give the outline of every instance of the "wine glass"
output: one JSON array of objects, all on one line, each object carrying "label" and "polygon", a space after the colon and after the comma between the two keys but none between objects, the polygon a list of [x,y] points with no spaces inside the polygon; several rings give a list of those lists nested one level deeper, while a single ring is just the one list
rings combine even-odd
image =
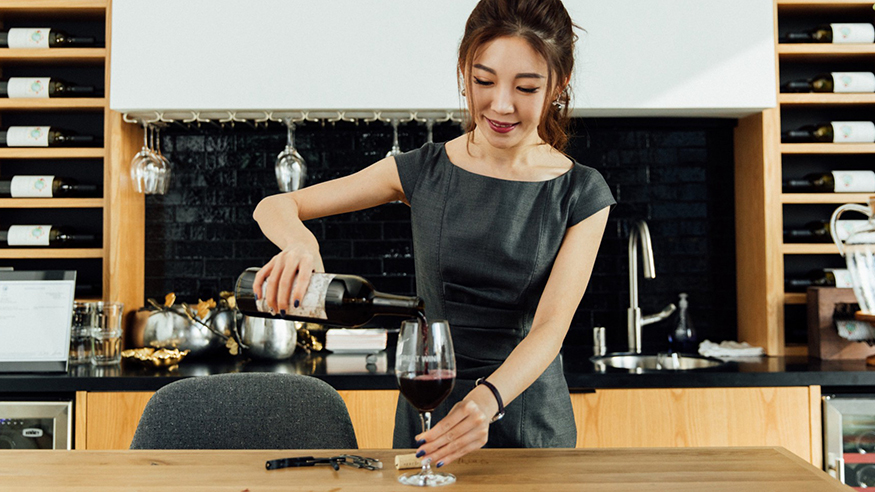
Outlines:
[{"label": "wine glass", "polygon": [[146,179],[146,168],[150,165],[152,158],[152,153],[148,145],[149,129],[149,125],[143,122],[144,134],[144,139],[143,146],[139,152],[133,157],[131,164],[131,178],[135,187],[137,192],[142,193],[148,193]]},{"label": "wine glass", "polygon": [[393,142],[391,150],[387,152],[386,157],[395,156],[402,154],[399,143],[398,138],[398,133],[399,119],[394,118],[390,121],[393,128]]},{"label": "wine glass", "polygon": [[279,189],[283,192],[295,191],[304,187],[306,179],[307,168],[304,160],[297,151],[294,144],[294,134],[295,124],[288,118],[286,122],[288,132],[287,139],[287,145],[283,151],[277,156],[277,161],[275,167],[275,172]]},{"label": "wine glass", "polygon": [[156,187],[154,193],[163,195],[166,194],[169,189],[172,167],[170,161],[161,153],[161,147],[160,128],[156,127],[154,131],[155,141],[155,145],[153,155],[160,163],[158,167],[158,175]]},{"label": "wine glass", "polygon": [[[397,346],[395,371],[401,394],[419,411],[424,433],[431,428],[431,413],[452,391],[456,376],[454,352],[448,322],[443,320],[438,320],[428,324],[415,320],[409,320],[402,323]],[[447,485],[455,482],[455,476],[445,473],[436,473],[431,470],[430,459],[426,458],[422,463],[422,469],[419,473],[402,475],[398,479],[401,484],[419,486],[434,486]]]}]

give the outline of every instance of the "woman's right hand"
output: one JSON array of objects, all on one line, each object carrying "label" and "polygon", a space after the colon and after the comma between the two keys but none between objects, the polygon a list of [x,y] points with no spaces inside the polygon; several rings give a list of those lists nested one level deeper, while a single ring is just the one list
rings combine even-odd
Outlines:
[{"label": "woman's right hand", "polygon": [[276,255],[260,269],[254,280],[253,289],[258,299],[264,299],[272,314],[288,312],[291,307],[297,307],[307,290],[313,272],[324,272],[324,267],[318,249],[301,243],[293,243]]}]

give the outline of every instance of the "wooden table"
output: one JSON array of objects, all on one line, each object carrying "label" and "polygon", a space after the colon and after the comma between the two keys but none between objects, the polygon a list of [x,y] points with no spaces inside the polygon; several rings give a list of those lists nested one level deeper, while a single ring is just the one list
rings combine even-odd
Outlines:
[{"label": "wooden table", "polygon": [[[520,491],[624,491],[628,490],[717,492],[728,491],[757,492],[852,490],[783,448],[775,447],[738,448],[649,448],[548,450],[544,449],[480,450],[442,469],[457,475],[457,483],[446,487],[445,491],[460,490],[509,492]],[[266,471],[265,460],[296,456],[335,456],[340,452],[315,450],[228,451],[49,451],[3,450],[0,454],[0,489],[19,492],[48,491],[124,492],[129,491],[217,491],[250,492],[308,490],[357,491],[416,490],[397,483],[396,478],[402,471],[394,470],[394,450],[358,450],[350,453],[381,459],[385,465],[382,471],[369,471],[343,466],[337,472],[327,465]]]}]

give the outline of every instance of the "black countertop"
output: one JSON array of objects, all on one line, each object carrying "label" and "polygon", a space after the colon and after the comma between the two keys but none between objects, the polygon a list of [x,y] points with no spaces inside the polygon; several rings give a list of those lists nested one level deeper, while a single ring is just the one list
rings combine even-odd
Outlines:
[{"label": "black countertop", "polygon": [[[30,393],[69,393],[77,391],[153,391],[173,381],[187,377],[234,372],[278,372],[310,375],[320,378],[339,390],[393,390],[397,388],[393,371],[394,356],[384,352],[370,357],[360,354],[295,354],[291,359],[279,362],[267,362],[220,356],[204,360],[186,359],[173,369],[147,368],[129,361],[123,361],[120,365],[97,367],[89,365],[73,366],[65,373],[42,374],[16,373],[0,374],[0,394]],[[592,348],[571,349],[566,347],[563,354],[566,378],[572,392],[617,388],[761,387],[770,386],[805,386],[814,385],[851,391],[875,391],[875,367],[870,368],[862,361],[828,361],[805,357],[758,357],[729,362],[722,367],[687,371],[666,371],[638,373],[618,369],[598,370],[589,360]]]}]

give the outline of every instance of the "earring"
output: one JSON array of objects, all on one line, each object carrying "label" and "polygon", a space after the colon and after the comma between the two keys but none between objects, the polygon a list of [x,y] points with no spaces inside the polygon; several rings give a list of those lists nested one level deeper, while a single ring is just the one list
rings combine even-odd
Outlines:
[{"label": "earring", "polygon": [[552,102],[553,107],[558,111],[560,111],[565,108],[563,107],[565,106],[563,102],[562,103],[558,97],[557,99]]},{"label": "earring", "polygon": [[466,91],[464,85],[463,85],[460,90],[460,93],[462,97],[466,97]]}]

